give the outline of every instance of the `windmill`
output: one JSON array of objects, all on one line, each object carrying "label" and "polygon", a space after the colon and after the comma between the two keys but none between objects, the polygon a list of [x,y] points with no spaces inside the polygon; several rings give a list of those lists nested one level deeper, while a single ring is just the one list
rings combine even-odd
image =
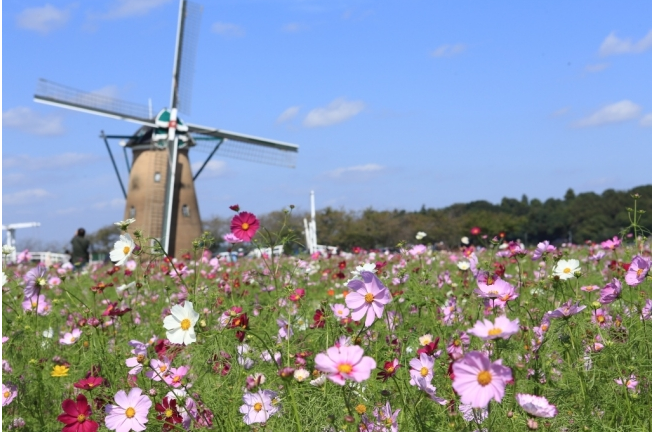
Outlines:
[{"label": "windmill", "polygon": [[[179,112],[189,114],[193,70],[202,6],[184,0],[180,0],[178,24],[173,70],[170,105],[153,117],[150,107],[82,91],[41,79],[33,99],[38,102],[127,121],[142,125],[132,136],[101,134],[108,151],[126,201],[124,218],[136,218],[145,235],[159,237],[165,251],[175,256],[191,249],[191,241],[200,236],[202,229],[194,182],[218,149],[223,156],[293,168],[298,145],[187,123],[179,117]],[[124,188],[108,139],[120,139],[129,175],[128,188]],[[188,153],[192,147],[210,152],[198,171],[193,176]],[[132,150],[131,165],[127,156],[126,147]]]}]

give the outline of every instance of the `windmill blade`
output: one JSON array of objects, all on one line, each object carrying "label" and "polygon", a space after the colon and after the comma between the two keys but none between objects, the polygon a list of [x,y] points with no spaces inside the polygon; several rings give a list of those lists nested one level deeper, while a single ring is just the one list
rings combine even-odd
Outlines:
[{"label": "windmill blade", "polygon": [[195,3],[184,0],[180,0],[180,6],[177,38],[173,68],[173,75],[171,97],[171,108],[176,108],[181,112],[187,114],[191,114],[191,107],[192,87],[197,46],[202,12],[204,7]]},{"label": "windmill blade", "polygon": [[42,79],[40,79],[33,99],[37,102],[98,115],[127,121],[150,126],[155,126],[153,120],[149,118],[149,108],[146,106],[128,102],[102,95],[82,91],[66,86]]},{"label": "windmill blade", "polygon": [[226,139],[250,144],[265,147],[277,149],[281,151],[297,153],[299,147],[296,145],[284,142],[267,139],[249,135],[206,127],[193,124],[187,124],[189,132],[200,134],[213,137]]},{"label": "windmill blade", "polygon": [[[252,162],[291,168],[295,167],[297,152],[286,151],[275,148],[265,147],[246,142],[225,138],[219,149],[218,154],[222,156]],[[195,145],[194,149],[208,153],[214,152],[215,147],[213,143],[218,136],[195,135],[193,138]]]}]

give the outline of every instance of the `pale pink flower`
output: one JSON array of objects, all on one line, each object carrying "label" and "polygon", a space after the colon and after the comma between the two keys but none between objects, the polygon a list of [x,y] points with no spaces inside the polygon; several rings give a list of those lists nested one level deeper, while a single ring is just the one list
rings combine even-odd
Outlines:
[{"label": "pale pink flower", "polygon": [[599,300],[598,301],[602,304],[609,304],[613,302],[619,298],[621,294],[622,288],[621,282],[617,278],[613,278],[611,282],[607,284],[601,291]]},{"label": "pale pink flower", "polygon": [[181,387],[181,380],[186,376],[189,371],[189,366],[181,366],[177,368],[170,368],[167,374],[164,378],[165,383],[175,388]]},{"label": "pale pink flower", "polygon": [[552,418],[556,416],[558,412],[556,406],[549,403],[547,398],[533,395],[517,393],[515,396],[517,402],[522,408],[526,412],[534,416],[546,418]]},{"label": "pale pink flower", "polygon": [[477,283],[478,287],[474,292],[483,298],[491,298],[495,299],[500,298],[510,293],[514,294],[514,288],[507,282],[501,279],[490,276],[485,279],[478,279]]},{"label": "pale pink flower", "polygon": [[428,383],[430,383],[433,377],[433,369],[435,358],[430,356],[425,353],[421,353],[418,358],[413,358],[409,363],[410,367],[410,371],[409,371],[411,379],[410,382],[411,385],[416,385],[419,379],[424,379]]},{"label": "pale pink flower", "polygon": [[607,240],[600,243],[600,245],[603,249],[608,250],[615,250],[621,244],[621,240],[616,236],[614,236],[612,240]]},{"label": "pale pink flower", "polygon": [[330,306],[333,313],[336,317],[340,319],[344,319],[348,317],[350,312],[350,310],[342,304],[335,304]]},{"label": "pale pink flower", "polygon": [[232,233],[228,233],[222,236],[225,242],[233,244],[243,243],[244,241]]},{"label": "pale pink flower", "polygon": [[105,419],[106,428],[120,432],[127,432],[131,430],[138,432],[145,430],[145,425],[148,421],[147,415],[152,404],[151,400],[146,395],[142,395],[142,390],[138,388],[132,388],[128,394],[122,390],[118,391],[114,397],[116,405],[109,404],[104,408],[107,415]]},{"label": "pale pink flower", "polygon": [[244,423],[250,425],[254,423],[265,423],[269,417],[277,413],[278,409],[277,400],[278,394],[270,390],[260,390],[256,393],[245,393],[243,396],[243,400],[244,404],[239,408],[240,413],[244,415],[243,418]]},{"label": "pale pink flower", "polygon": [[2,405],[3,407],[10,404],[14,399],[17,395],[18,390],[16,386],[10,383],[9,382],[6,386],[3,382],[2,387]]},{"label": "pale pink flower", "polygon": [[75,328],[70,332],[65,333],[65,335],[59,341],[60,344],[65,345],[71,345],[77,342],[82,333],[80,329]]},{"label": "pale pink flower", "polygon": [[504,395],[506,383],[512,379],[512,373],[510,368],[503,366],[500,359],[492,363],[485,354],[477,351],[467,353],[461,360],[455,361],[452,368],[454,376],[452,385],[455,391],[460,395],[462,403],[471,405],[475,408],[485,408],[492,399],[500,403]]},{"label": "pale pink flower", "polygon": [[376,318],[381,318],[384,310],[384,306],[391,301],[391,296],[389,291],[377,277],[372,272],[364,271],[360,273],[363,280],[351,280],[347,285],[352,291],[345,299],[346,306],[351,309],[351,318],[355,321],[359,321],[366,315],[365,327],[370,327]]},{"label": "pale pink flower", "polygon": [[626,283],[630,286],[637,286],[643,282],[646,278],[651,268],[651,261],[637,255],[632,260],[625,278]]},{"label": "pale pink flower", "polygon": [[624,382],[621,378],[613,380],[618,384],[621,385],[625,385],[628,389],[632,390],[636,390],[636,388],[639,382],[637,380],[634,374],[631,374],[629,378]]},{"label": "pale pink flower", "polygon": [[324,353],[318,354],[315,359],[315,366],[317,370],[327,373],[330,380],[339,385],[344,385],[346,380],[352,380],[359,383],[366,380],[370,377],[372,370],[376,368],[376,361],[370,357],[364,355],[363,349],[358,346],[354,345],[352,346],[331,347]]},{"label": "pale pink flower", "polygon": [[25,298],[22,304],[24,311],[32,311],[36,310],[37,315],[46,315],[50,313],[51,309],[51,304],[47,300],[43,294],[38,295],[38,297],[35,295],[30,298]]},{"label": "pale pink flower", "polygon": [[482,321],[477,321],[472,329],[467,330],[467,333],[474,335],[484,340],[495,339],[500,338],[507,339],[512,335],[519,331],[519,318],[513,321],[509,320],[505,315],[503,316],[497,317],[493,323],[486,319]]},{"label": "pale pink flower", "polygon": [[169,375],[169,371],[171,366],[171,360],[167,357],[163,356],[163,360],[153,359],[150,360],[150,366],[153,370],[146,372],[146,378],[147,377],[155,381],[161,381],[165,379],[165,376]]}]

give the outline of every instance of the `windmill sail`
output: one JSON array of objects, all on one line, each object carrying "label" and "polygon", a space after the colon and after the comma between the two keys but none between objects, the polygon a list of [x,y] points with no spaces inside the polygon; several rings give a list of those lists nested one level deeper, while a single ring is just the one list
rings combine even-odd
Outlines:
[{"label": "windmill sail", "polygon": [[195,62],[201,19],[203,8],[201,5],[187,1],[181,1],[180,5],[178,29],[174,63],[173,66],[173,77],[170,107],[176,108],[181,112],[187,114],[191,113],[192,88]]}]

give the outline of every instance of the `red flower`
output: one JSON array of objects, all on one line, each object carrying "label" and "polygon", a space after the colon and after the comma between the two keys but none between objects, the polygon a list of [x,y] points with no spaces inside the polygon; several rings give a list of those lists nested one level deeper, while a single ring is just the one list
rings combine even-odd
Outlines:
[{"label": "red flower", "polygon": [[472,229],[471,227],[470,233],[473,235],[479,235],[481,232],[481,228],[477,227],[473,227]]},{"label": "red flower", "polygon": [[75,383],[74,386],[79,389],[91,390],[104,384],[104,380],[102,377],[98,377],[90,376]]},{"label": "red flower", "polygon": [[235,212],[239,212],[240,210],[239,205],[237,204],[233,205],[232,204],[229,208]]},{"label": "red flower", "polygon": [[112,312],[115,308],[117,306],[118,302],[110,302],[107,307],[102,314],[102,316],[110,316]]},{"label": "red flower", "polygon": [[397,369],[402,366],[399,363],[398,359],[394,359],[393,361],[385,362],[381,372],[377,373],[377,380],[387,381],[387,379],[395,375]]},{"label": "red flower", "polygon": [[425,353],[430,356],[434,356],[433,355],[437,349],[440,338],[438,336],[435,340],[421,348],[416,351],[418,352],[416,352],[418,356],[423,353]]},{"label": "red flower", "polygon": [[228,326],[226,327],[231,328],[240,328],[244,330],[248,328],[248,317],[246,313],[244,313],[232,319]]},{"label": "red flower", "polygon": [[164,420],[163,431],[169,431],[174,428],[174,424],[178,424],[182,422],[183,418],[179,413],[176,404],[176,399],[171,400],[167,397],[164,397],[162,403],[156,403],[155,408],[158,413],[159,414],[155,417],[159,420]]},{"label": "red flower", "polygon": [[325,321],[323,317],[325,312],[321,309],[317,309],[315,312],[313,319],[314,319],[314,324],[310,327],[313,328],[324,328],[325,326]]},{"label": "red flower", "polygon": [[296,302],[298,301],[305,296],[305,290],[301,288],[299,288],[292,291],[294,292],[290,294],[289,299],[290,300],[294,302]]},{"label": "red flower", "polygon": [[76,402],[70,399],[63,400],[62,407],[64,413],[58,416],[58,420],[66,425],[62,431],[65,432],[96,432],[99,427],[98,423],[87,418],[91,415],[91,408],[88,404],[87,398],[82,393],[77,396]]},{"label": "red flower", "polygon": [[242,212],[233,217],[230,228],[233,234],[240,239],[247,242],[252,240],[256,233],[260,225],[259,221],[254,214],[247,212]]},{"label": "red flower", "polygon": [[342,260],[344,261],[339,262],[338,266],[340,270],[344,270],[346,267],[346,261]]}]

